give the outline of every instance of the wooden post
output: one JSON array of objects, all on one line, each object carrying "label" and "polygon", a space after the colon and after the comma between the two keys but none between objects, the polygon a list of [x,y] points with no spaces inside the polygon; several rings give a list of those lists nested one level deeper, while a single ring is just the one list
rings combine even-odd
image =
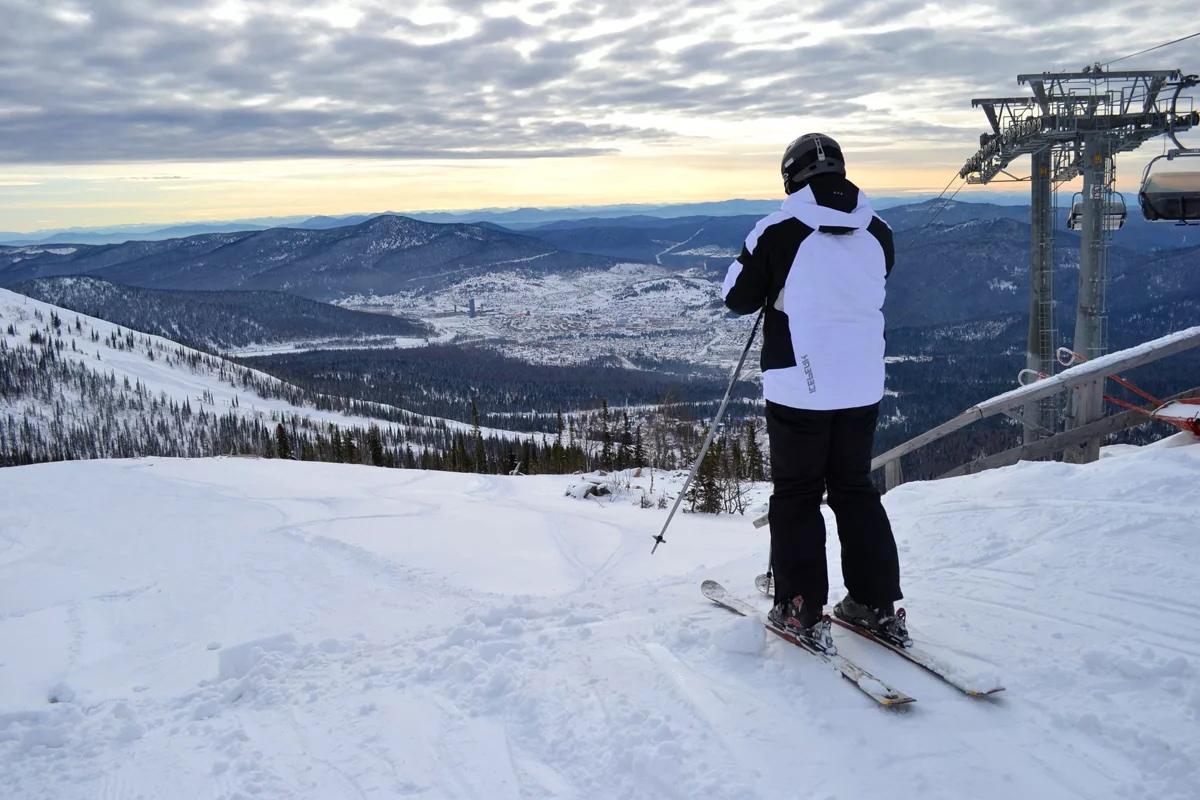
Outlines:
[{"label": "wooden post", "polygon": [[896,458],[885,463],[885,489],[889,491],[903,483],[903,477],[902,473],[901,462],[899,458]]}]

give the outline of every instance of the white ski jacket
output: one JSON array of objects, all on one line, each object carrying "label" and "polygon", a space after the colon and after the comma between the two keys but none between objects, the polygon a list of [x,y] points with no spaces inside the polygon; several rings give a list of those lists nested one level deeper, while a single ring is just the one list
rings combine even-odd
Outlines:
[{"label": "white ski jacket", "polygon": [[894,264],[894,246],[891,229],[873,212],[864,193],[842,176],[820,177],[785,199],[780,210],[762,219],[748,236],[740,256],[730,265],[722,288],[725,305],[738,314],[751,314],[766,306],[761,362],[765,399],[796,409],[827,410],[862,407],[881,401],[884,391],[884,316],[885,282]]}]

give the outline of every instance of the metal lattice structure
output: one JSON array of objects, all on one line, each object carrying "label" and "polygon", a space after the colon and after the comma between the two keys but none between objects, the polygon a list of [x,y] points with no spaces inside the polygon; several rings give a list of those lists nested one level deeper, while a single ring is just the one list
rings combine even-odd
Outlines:
[{"label": "metal lattice structure", "polygon": [[1083,174],[1085,166],[1084,144],[1088,138],[1106,138],[1112,145],[1112,155],[1133,151],[1146,142],[1165,134],[1169,130],[1184,131],[1196,124],[1195,112],[1180,113],[1174,105],[1172,84],[1185,78],[1180,70],[1104,72],[1098,65],[1077,73],[1019,74],[1017,83],[1030,86],[1034,97],[974,99],[971,106],[982,108],[993,130],[980,136],[980,150],[966,162],[958,175],[972,184],[988,184],[1002,174],[1015,181],[1029,180],[1007,173],[1009,165],[1018,158],[1049,149],[1052,155],[1051,181],[1057,185]]},{"label": "metal lattice structure", "polygon": [[[1032,96],[973,99],[972,106],[982,109],[992,129],[980,137],[980,150],[968,160],[958,175],[972,185],[1001,181],[1031,182],[1031,294],[1027,368],[1049,376],[1055,371],[1056,332],[1052,288],[1057,186],[1082,175],[1079,298],[1072,349],[1093,359],[1107,350],[1107,255],[1113,227],[1111,209],[1115,195],[1115,158],[1165,134],[1173,136],[1200,124],[1200,115],[1188,108],[1181,110],[1178,88],[1195,84],[1179,70],[1105,71],[1098,64],[1073,73],[1019,74],[1017,83],[1030,86]],[[1083,427],[1103,415],[1103,382],[1075,391],[1068,400],[1065,418],[1067,429]],[[1056,426],[1056,409],[1048,400],[1023,411],[1027,444],[1051,432]],[[1010,170],[1014,160],[1031,156],[1030,177],[1019,177]],[[1081,461],[1098,458],[1099,439],[1080,452]]]}]

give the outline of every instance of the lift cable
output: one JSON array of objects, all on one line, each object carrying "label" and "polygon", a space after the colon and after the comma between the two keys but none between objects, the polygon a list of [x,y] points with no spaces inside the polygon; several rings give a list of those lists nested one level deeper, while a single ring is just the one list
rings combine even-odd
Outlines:
[{"label": "lift cable", "polygon": [[1104,67],[1122,61],[1179,43],[1193,38],[1200,37],[1200,31],[1165,43],[1118,58],[1103,64]]}]

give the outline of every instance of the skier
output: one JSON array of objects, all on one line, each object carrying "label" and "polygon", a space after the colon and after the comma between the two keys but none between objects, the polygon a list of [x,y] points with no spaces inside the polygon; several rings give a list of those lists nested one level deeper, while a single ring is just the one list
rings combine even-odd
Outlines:
[{"label": "skier", "polygon": [[829,588],[825,548],[826,531],[821,506],[823,491],[836,517],[847,596],[833,608],[838,617],[905,647],[910,644],[903,611],[893,607],[901,595],[897,551],[889,520],[869,476],[874,433],[884,388],[884,284],[895,262],[891,229],[873,211],[864,195],[847,177],[841,147],[830,137],[813,132],[790,142],[781,163],[786,197],[780,210],[762,219],[749,234],[739,257],[730,265],[723,286],[724,304],[737,314],[752,314],[765,307],[761,364],[774,491],[770,499],[769,515],[776,604],[768,614],[769,621],[831,653],[835,651],[825,611]]}]

